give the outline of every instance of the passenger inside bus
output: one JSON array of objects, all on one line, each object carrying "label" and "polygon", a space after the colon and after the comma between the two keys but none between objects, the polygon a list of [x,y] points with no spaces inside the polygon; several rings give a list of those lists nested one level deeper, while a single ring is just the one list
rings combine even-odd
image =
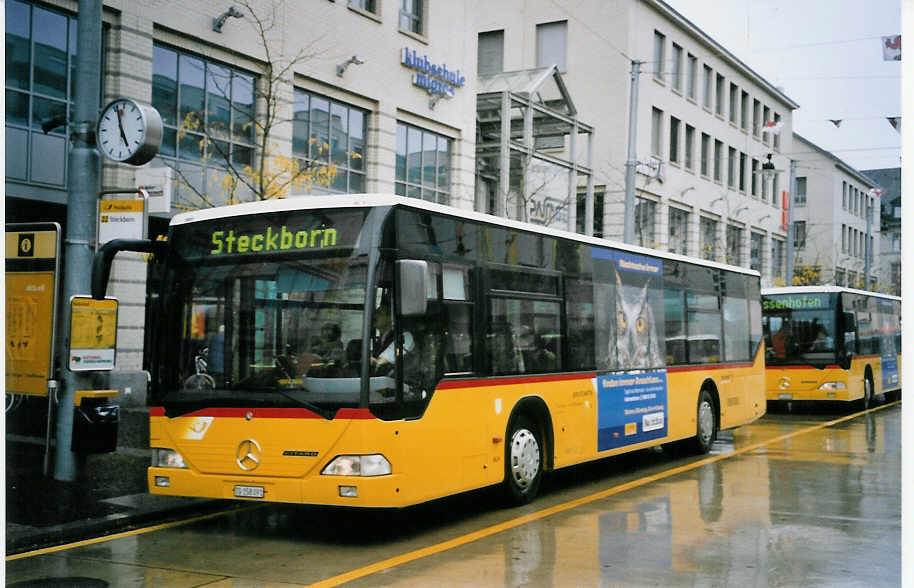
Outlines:
[{"label": "passenger inside bus", "polygon": [[777,332],[771,338],[772,347],[776,358],[781,359],[787,359],[787,343],[790,335],[789,330],[789,324],[787,318],[781,320],[781,325]]},{"label": "passenger inside bus", "polygon": [[[373,322],[374,334],[371,362],[372,370],[375,375],[392,375],[396,356],[395,334],[392,319],[389,292],[385,292],[380,299],[379,306],[375,309]],[[411,352],[415,345],[412,333],[405,330],[402,334],[402,346],[404,354]]]}]

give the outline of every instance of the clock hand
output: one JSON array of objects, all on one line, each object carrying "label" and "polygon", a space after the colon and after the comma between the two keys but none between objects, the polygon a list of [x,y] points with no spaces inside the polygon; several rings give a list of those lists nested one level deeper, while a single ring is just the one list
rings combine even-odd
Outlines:
[{"label": "clock hand", "polygon": [[129,145],[124,129],[122,121],[123,113],[123,109],[117,109],[118,117],[118,122],[120,134],[121,137],[124,142],[125,146],[129,147]]}]

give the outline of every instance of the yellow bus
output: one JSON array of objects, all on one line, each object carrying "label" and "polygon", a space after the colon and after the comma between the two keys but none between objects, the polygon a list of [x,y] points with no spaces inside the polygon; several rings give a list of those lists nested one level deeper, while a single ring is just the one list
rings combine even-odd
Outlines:
[{"label": "yellow bus", "polygon": [[901,393],[901,298],[894,296],[834,286],[795,286],[762,289],[763,321],[766,350],[766,396],[768,401],[832,401],[855,402],[864,408],[870,407],[874,396],[894,397]]},{"label": "yellow bus", "polygon": [[525,503],[536,495],[545,471],[675,441],[706,453],[719,431],[759,419],[765,409],[759,273],[753,271],[544,228],[403,197],[384,195],[335,195],[283,199],[182,213],[171,220],[167,242],[112,242],[97,254],[92,294],[103,295],[112,256],[119,250],[153,251],[162,280],[150,333],[150,491],[154,494],[372,507],[402,507],[482,487],[501,485],[512,502]]}]

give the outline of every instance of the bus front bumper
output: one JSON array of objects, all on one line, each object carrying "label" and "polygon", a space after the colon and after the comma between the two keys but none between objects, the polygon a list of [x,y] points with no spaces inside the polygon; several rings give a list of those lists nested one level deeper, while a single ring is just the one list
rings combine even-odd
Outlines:
[{"label": "bus front bumper", "polygon": [[259,477],[251,476],[229,476],[201,474],[188,469],[176,468],[148,467],[147,480],[150,494],[221,499],[246,500],[260,502],[280,502],[321,505],[375,507],[401,507],[412,503],[403,489],[404,476],[396,474],[369,477],[357,476],[313,476],[306,478]]}]

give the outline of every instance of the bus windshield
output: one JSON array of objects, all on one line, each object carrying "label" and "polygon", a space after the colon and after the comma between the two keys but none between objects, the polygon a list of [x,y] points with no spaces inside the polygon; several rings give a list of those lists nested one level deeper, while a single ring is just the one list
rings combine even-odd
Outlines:
[{"label": "bus windshield", "polygon": [[[365,213],[348,211],[335,214],[296,213],[291,218],[219,219],[218,226],[209,222],[176,227],[171,237],[173,249],[165,281],[164,323],[156,372],[158,402],[182,413],[204,406],[305,407],[329,417],[339,408],[359,406],[361,357],[369,257],[353,248]],[[372,378],[372,386],[377,393],[394,386],[391,378]],[[325,241],[323,236],[332,230],[336,233]],[[251,250],[256,240],[259,249]]]},{"label": "bus windshield", "polygon": [[831,363],[835,362],[836,338],[835,310],[828,295],[803,295],[803,304],[796,303],[794,295],[790,297],[768,296],[763,302],[764,313],[763,320],[763,328],[766,345],[766,361],[767,365],[790,364],[816,364]]}]

